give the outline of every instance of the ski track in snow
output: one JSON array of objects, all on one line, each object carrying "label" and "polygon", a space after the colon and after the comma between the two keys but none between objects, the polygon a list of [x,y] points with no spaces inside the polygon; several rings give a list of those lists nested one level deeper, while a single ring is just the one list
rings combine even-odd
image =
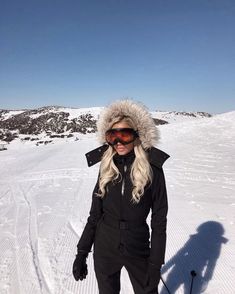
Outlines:
[{"label": "ski track in snow", "polygon": [[[76,245],[87,220],[91,202],[91,195],[98,173],[98,165],[87,169],[83,154],[96,146],[93,139],[84,139],[74,144],[63,144],[36,149],[11,150],[0,154],[0,170],[2,175],[0,181],[0,294],[94,294],[98,293],[93,264],[92,252],[88,258],[88,275],[85,281],[75,282],[71,273],[72,265],[76,252]],[[182,123],[180,127],[168,125],[161,127],[162,144],[158,147],[171,155],[164,168],[166,178],[169,202],[167,249],[166,254],[166,263],[162,270],[162,275],[172,293],[187,294],[191,283],[190,271],[194,269],[198,274],[194,281],[194,288],[208,294],[234,294],[235,252],[234,224],[235,220],[235,159],[233,150],[235,143],[233,128],[227,115],[227,119],[213,118],[207,120]],[[122,294],[134,294],[127,273],[124,268],[121,277]],[[168,293],[160,282],[160,294]]]}]

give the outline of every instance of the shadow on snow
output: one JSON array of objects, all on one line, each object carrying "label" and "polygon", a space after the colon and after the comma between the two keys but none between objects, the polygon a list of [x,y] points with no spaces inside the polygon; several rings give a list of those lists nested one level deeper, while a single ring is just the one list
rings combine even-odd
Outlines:
[{"label": "shadow on snow", "polygon": [[[197,229],[197,233],[190,236],[189,240],[186,243],[170,260],[166,262],[162,269],[162,274],[168,272],[165,282],[171,293],[176,293],[177,289],[179,289],[181,285],[183,285],[185,294],[190,293],[191,282],[192,282],[191,270],[194,270],[197,274],[193,282],[193,288],[192,293],[198,294],[204,292],[207,288],[208,284],[212,277],[218,259],[220,254],[222,244],[224,244],[229,240],[223,237],[224,229],[220,223],[215,221],[209,221],[201,224]],[[163,287],[161,293],[162,294],[168,293],[165,287]]]}]

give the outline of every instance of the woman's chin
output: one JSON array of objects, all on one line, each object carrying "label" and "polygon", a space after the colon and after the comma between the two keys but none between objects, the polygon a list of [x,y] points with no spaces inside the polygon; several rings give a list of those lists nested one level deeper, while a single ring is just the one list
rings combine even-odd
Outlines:
[{"label": "woman's chin", "polygon": [[120,155],[124,155],[128,153],[128,150],[124,148],[116,148],[117,153]]},{"label": "woman's chin", "polygon": [[124,155],[128,153],[128,151],[124,150],[123,151],[119,150],[117,150],[117,153],[120,155]]}]

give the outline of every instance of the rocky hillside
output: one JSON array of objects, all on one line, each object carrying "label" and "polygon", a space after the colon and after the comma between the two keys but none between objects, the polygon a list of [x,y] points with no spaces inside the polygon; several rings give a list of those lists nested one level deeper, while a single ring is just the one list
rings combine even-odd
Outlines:
[{"label": "rocky hillside", "polygon": [[[99,114],[102,108],[98,107],[77,109],[73,108],[65,108],[57,106],[49,106],[40,108],[28,110],[0,110],[0,141],[9,142],[19,137],[23,140],[39,141],[40,139],[36,137],[43,134],[47,139],[47,143],[52,141],[49,139],[58,138],[73,137],[75,133],[87,134],[96,132],[96,122]],[[201,112],[202,113],[178,112],[153,112],[152,114],[156,125],[165,124],[171,121],[173,117],[181,116],[196,117],[207,117],[211,116],[210,114]]]},{"label": "rocky hillside", "polygon": [[37,135],[45,133],[51,138],[58,137],[71,136],[72,133],[80,133],[84,134],[88,133],[92,133],[96,131],[96,120],[91,113],[79,114],[75,117],[70,118],[70,113],[63,110],[63,108],[52,106],[54,107],[43,107],[38,109],[18,111],[0,110],[0,140],[6,141],[8,142],[19,136],[20,134],[29,135]]}]

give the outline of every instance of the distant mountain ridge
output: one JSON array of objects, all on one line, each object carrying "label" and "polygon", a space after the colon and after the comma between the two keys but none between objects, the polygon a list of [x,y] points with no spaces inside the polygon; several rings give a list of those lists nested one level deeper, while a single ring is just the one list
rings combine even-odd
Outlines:
[{"label": "distant mountain ridge", "polygon": [[[0,140],[6,142],[10,142],[15,139],[20,137],[22,135],[28,135],[20,140],[41,140],[34,137],[44,134],[48,139],[58,137],[63,138],[68,137],[72,137],[77,133],[84,134],[96,132],[96,121],[103,107],[79,108],[67,108],[59,106],[45,106],[35,109],[11,110],[0,110]],[[172,111],[168,112],[156,111],[151,113],[156,125],[171,123],[178,120],[188,118],[194,118],[211,117],[211,114],[204,112],[186,112]]]}]

